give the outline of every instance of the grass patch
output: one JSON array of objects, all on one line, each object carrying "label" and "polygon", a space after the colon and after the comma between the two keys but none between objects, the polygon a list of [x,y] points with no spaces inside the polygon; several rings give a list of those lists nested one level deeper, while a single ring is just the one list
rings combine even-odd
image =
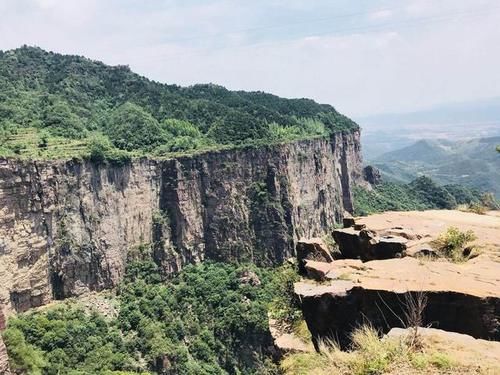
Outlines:
[{"label": "grass patch", "polygon": [[393,374],[402,373],[435,373],[439,371],[448,371],[459,374],[463,370],[450,356],[445,353],[435,351],[430,348],[417,349],[407,344],[408,340],[404,337],[391,337],[381,338],[378,332],[366,324],[354,331],[352,335],[352,348],[348,351],[341,351],[338,346],[331,342],[323,342],[320,346],[320,353],[305,353],[288,355],[281,363],[281,368],[285,375],[306,375],[311,374],[324,375],[331,374],[354,375],[373,375],[389,373]]}]

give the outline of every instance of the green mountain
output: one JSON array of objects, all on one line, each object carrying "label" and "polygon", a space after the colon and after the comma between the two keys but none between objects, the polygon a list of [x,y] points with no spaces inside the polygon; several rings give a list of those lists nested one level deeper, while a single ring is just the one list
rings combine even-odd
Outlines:
[{"label": "green mountain", "polygon": [[458,184],[494,193],[498,197],[500,193],[500,156],[495,150],[500,141],[500,137],[491,137],[487,138],[479,138],[466,141],[452,142],[444,140],[422,140],[401,149],[384,154],[371,163],[379,168],[386,179],[402,182],[408,182],[422,175],[428,176],[440,184]]},{"label": "green mountain", "polygon": [[0,53],[0,155],[36,158],[85,157],[95,152],[95,157],[147,155],[164,156],[175,153],[251,144],[287,141],[297,139],[326,136],[333,132],[357,129],[357,124],[339,113],[330,105],[320,104],[308,99],[286,99],[261,92],[230,91],[220,86],[205,84],[183,87],[155,82],[134,73],[126,66],[109,66],[83,57],[63,55],[25,46],[20,48]]}]

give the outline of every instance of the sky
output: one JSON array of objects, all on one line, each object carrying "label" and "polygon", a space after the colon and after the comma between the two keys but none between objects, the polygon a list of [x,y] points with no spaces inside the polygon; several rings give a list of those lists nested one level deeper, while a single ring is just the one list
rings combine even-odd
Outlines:
[{"label": "sky", "polygon": [[62,53],[83,55],[113,65],[128,65],[135,72],[161,82],[187,85],[212,82],[233,89],[266,91],[285,97],[307,97],[333,105],[348,116],[363,116],[387,112],[407,112],[451,102],[471,101],[500,96],[500,2],[495,0],[203,0],[0,0],[0,50],[7,50],[27,44]]}]

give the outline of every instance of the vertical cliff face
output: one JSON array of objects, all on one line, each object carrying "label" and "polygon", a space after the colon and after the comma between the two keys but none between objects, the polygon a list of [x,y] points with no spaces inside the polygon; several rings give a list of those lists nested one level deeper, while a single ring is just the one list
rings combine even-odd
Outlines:
[{"label": "vertical cliff face", "polygon": [[5,345],[1,334],[3,330],[4,330],[6,326],[5,317],[3,313],[3,311],[0,307],[0,374],[5,375],[9,375],[10,373],[9,363],[7,350]]},{"label": "vertical cliff face", "polygon": [[127,259],[135,254],[142,243],[152,245],[154,257],[165,273],[175,272],[185,264],[206,259],[251,261],[261,264],[279,263],[293,254],[294,242],[300,237],[320,236],[342,218],[344,210],[352,210],[351,185],[361,177],[361,166],[358,132],[334,135],[330,140],[316,139],[281,145],[206,153],[200,155],[161,161],[142,159],[125,166],[98,166],[91,163],[70,161],[24,162],[17,160],[0,160],[0,301],[8,310],[21,311],[61,298],[115,286],[122,277]]}]

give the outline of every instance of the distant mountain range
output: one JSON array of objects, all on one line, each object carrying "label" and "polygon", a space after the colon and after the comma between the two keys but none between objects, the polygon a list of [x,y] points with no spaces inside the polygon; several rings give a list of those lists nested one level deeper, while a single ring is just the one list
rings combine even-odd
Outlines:
[{"label": "distant mountain range", "polygon": [[461,141],[476,138],[484,138],[500,136],[500,97],[459,103],[443,104],[429,109],[406,113],[395,113],[383,114],[354,118],[362,128],[362,138],[363,154],[368,161],[373,161],[383,154],[392,151],[411,145],[421,139],[446,139],[450,141]]},{"label": "distant mountain range", "polygon": [[494,193],[498,198],[500,194],[500,155],[495,149],[500,143],[500,136],[496,136],[462,141],[436,140],[420,140],[408,146],[389,152],[385,153],[370,161],[371,164],[379,168],[386,179],[401,182],[408,182],[420,176],[425,175],[442,184],[459,184]]}]

